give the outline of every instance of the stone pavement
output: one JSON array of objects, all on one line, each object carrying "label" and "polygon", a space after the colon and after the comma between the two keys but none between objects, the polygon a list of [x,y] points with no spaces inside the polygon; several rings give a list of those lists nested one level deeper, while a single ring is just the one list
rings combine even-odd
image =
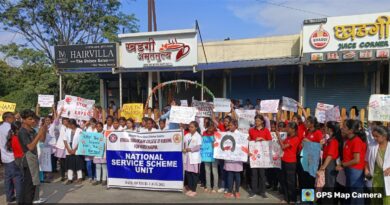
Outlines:
[{"label": "stone pavement", "polygon": [[[92,186],[89,181],[85,181],[80,185],[65,185],[57,179],[52,183],[44,183],[41,188],[41,198],[47,198],[47,203],[127,203],[209,203],[269,203],[279,203],[281,196],[275,192],[268,192],[269,199],[264,199],[258,196],[253,199],[247,199],[248,193],[243,189],[240,190],[241,194],[241,199],[225,199],[222,194],[214,194],[204,193],[202,189],[198,189],[198,194],[195,198],[190,198],[179,192],[164,192],[140,190],[120,189],[108,189],[100,185],[96,186]],[[4,204],[5,201],[4,188],[3,182],[0,186],[0,204]]]}]

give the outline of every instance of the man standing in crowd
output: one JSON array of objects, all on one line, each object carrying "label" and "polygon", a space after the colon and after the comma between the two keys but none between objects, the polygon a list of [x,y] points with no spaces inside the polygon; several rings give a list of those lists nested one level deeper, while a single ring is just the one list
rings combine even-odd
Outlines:
[{"label": "man standing in crowd", "polygon": [[[0,127],[0,140],[1,160],[4,166],[4,171],[5,176],[4,181],[6,197],[6,201],[10,203],[16,200],[20,196],[22,179],[22,175],[20,170],[18,166],[16,165],[13,152],[7,149],[8,136],[11,128],[11,124],[15,122],[15,117],[13,113],[9,112],[5,112],[2,117],[3,121]],[[15,196],[14,189],[16,192],[16,199]]]},{"label": "man standing in crowd", "polygon": [[21,112],[22,123],[22,127],[18,134],[18,138],[24,154],[21,165],[23,174],[23,185],[21,191],[19,203],[31,204],[34,198],[35,190],[36,185],[39,185],[39,166],[37,154],[37,145],[39,141],[44,141],[46,136],[47,130],[48,129],[46,124],[42,125],[37,134],[33,128],[35,124],[35,118],[36,116],[34,112],[30,110],[25,110]]}]

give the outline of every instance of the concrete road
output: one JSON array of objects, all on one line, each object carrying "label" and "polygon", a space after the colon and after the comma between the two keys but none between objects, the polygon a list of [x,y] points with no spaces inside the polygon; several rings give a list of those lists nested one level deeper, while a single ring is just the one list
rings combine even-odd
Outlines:
[{"label": "concrete road", "polygon": [[[67,185],[57,180],[51,183],[46,183],[41,186],[41,198],[47,198],[47,203],[127,203],[209,203],[279,203],[281,196],[275,192],[267,192],[268,200],[258,196],[253,199],[247,199],[248,193],[243,189],[241,189],[241,199],[225,199],[222,194],[214,194],[204,193],[202,188],[197,190],[198,194],[195,198],[189,198],[182,193],[174,192],[162,192],[138,190],[122,189],[108,189],[100,185],[96,186],[92,186],[89,181],[85,181],[80,185]],[[4,188],[3,182],[0,186],[0,204],[4,204],[5,201]]]}]

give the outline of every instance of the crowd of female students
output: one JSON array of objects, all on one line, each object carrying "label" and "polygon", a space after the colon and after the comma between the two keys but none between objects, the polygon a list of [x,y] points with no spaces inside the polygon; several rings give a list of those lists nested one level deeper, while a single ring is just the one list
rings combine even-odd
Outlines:
[{"label": "crowd of female students", "polygon": [[[236,114],[233,107],[231,113],[225,113],[223,119],[215,116],[203,119],[203,126],[199,126],[199,122],[194,121],[187,125],[178,125],[184,132],[183,144],[185,180],[185,195],[192,197],[197,196],[197,187],[199,180],[205,192],[214,193],[224,193],[224,198],[240,198],[241,177],[245,177],[250,199],[257,195],[267,199],[266,188],[272,188],[278,190],[283,194],[283,202],[292,203],[299,201],[300,189],[316,189],[316,178],[303,170],[300,158],[303,142],[313,142],[321,144],[323,153],[318,171],[318,177],[321,173],[326,177],[322,190],[332,192],[338,191],[362,193],[368,191],[365,182],[372,182],[373,192],[382,193],[383,198],[379,199],[384,204],[390,204],[389,194],[384,191],[385,177],[390,177],[390,159],[389,132],[387,128],[377,123],[371,123],[369,129],[365,130],[359,121],[351,119],[345,121],[341,124],[337,122],[318,123],[315,117],[305,115],[305,118],[295,114],[291,121],[284,120],[278,121],[270,120],[265,116],[258,114],[254,118],[255,125],[247,132],[249,141],[272,141],[271,132],[276,132],[277,142],[283,150],[281,169],[277,168],[266,169],[262,168],[251,168],[248,163],[210,158],[205,161],[202,157],[202,151],[206,143],[213,143],[219,132],[225,132],[240,133]],[[102,158],[76,155],[81,131],[102,133],[106,131],[122,131],[149,132],[169,129],[173,123],[167,126],[168,117],[161,116],[159,121],[146,115],[140,124],[135,123],[134,120],[109,116],[105,119],[105,124],[93,118],[86,122],[77,122],[76,120],[63,118],[59,121],[61,113],[47,118],[49,126],[47,135],[55,136],[55,143],[50,143],[53,149],[53,171],[57,160],[59,160],[62,182],[67,179],[66,184],[77,183],[82,183],[84,176],[88,177],[93,185],[107,185],[107,168],[105,154]],[[352,198],[344,203],[349,204],[365,204],[367,199],[360,198]],[[321,199],[321,204],[330,204],[337,203],[336,199]],[[340,184],[337,179],[342,174],[346,179],[346,184]],[[278,133],[286,131],[287,137],[283,140]],[[374,199],[370,203],[375,204],[379,202]]]}]

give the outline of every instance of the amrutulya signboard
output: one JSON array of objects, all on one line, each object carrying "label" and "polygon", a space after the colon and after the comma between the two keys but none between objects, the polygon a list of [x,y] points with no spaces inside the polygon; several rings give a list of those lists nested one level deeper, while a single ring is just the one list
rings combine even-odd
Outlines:
[{"label": "amrutulya signboard", "polygon": [[121,42],[120,51],[120,62],[119,67],[124,68],[133,68],[156,67],[185,67],[197,65],[197,31],[194,29],[188,29],[184,30],[178,30],[154,32],[135,33],[125,34],[120,34],[118,35]]},{"label": "amrutulya signboard", "polygon": [[103,44],[97,44],[79,45],[59,46],[55,46],[55,59],[57,68],[63,69],[82,68],[112,68],[117,67],[117,48],[116,43],[105,43]]},{"label": "amrutulya signboard", "polygon": [[390,12],[386,12],[384,13],[368,14],[362,15],[335,17],[321,19],[305,20],[303,28],[303,53],[306,61],[331,61],[354,60],[387,60],[389,57],[389,52],[390,44],[389,40],[390,20]]}]

